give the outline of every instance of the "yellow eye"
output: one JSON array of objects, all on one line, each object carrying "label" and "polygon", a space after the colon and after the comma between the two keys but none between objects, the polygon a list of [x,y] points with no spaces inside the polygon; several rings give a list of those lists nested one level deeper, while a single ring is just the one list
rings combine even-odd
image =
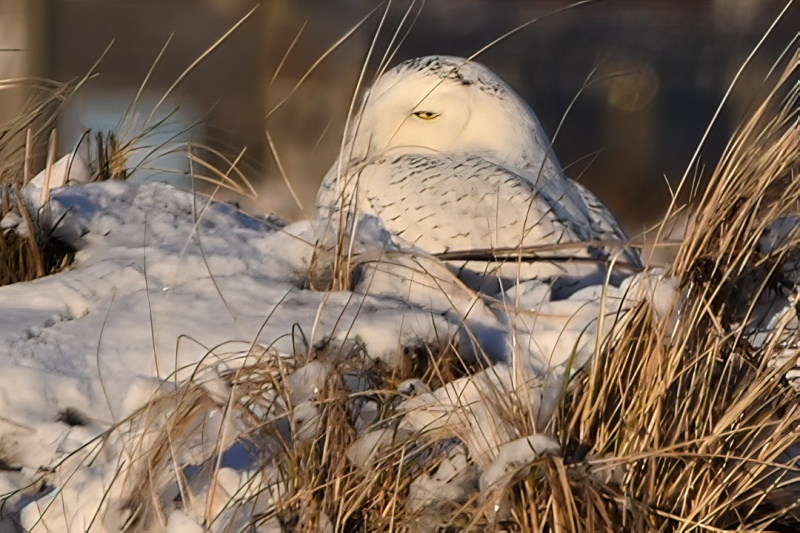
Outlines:
[{"label": "yellow eye", "polygon": [[413,113],[413,115],[414,115],[421,119],[426,120],[430,120],[434,119],[439,116],[442,113],[438,113],[429,111],[418,111]]}]

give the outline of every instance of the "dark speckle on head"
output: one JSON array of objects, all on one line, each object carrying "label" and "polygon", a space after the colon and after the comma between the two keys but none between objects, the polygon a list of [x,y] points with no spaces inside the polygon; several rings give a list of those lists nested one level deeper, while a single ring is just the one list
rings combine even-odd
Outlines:
[{"label": "dark speckle on head", "polygon": [[56,421],[64,423],[70,426],[88,426],[89,420],[87,416],[77,409],[70,407],[60,410],[57,414]]},{"label": "dark speckle on head", "polygon": [[480,72],[481,68],[475,68],[476,64],[462,58],[455,58],[440,56],[428,56],[409,60],[398,65],[395,70],[398,74],[409,71],[426,73],[435,75],[442,79],[452,80],[464,86],[476,85],[483,92],[494,95],[502,99],[506,92],[502,84],[488,76],[482,76]]}]

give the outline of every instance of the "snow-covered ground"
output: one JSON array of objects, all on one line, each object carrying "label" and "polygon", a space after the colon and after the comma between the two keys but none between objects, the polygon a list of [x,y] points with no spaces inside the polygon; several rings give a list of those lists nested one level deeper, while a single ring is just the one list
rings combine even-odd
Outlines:
[{"label": "snow-covered ground", "polygon": [[[0,476],[0,493],[10,493],[28,487],[8,501],[5,509],[21,508],[41,487],[33,483],[61,459],[147,403],[163,382],[184,380],[202,364],[218,369],[256,362],[245,358],[254,342],[270,348],[270,353],[292,354],[297,345],[344,343],[347,337],[363,339],[377,357],[390,357],[404,337],[417,337],[413,320],[401,320],[410,307],[396,300],[302,290],[312,247],[304,237],[311,225],[303,224],[279,231],[279,224],[247,217],[225,204],[214,203],[159,183],[106,182],[54,190],[51,206],[54,221],[67,211],[58,232],[81,248],[71,269],[54,276],[0,289],[0,453],[4,468]],[[94,461],[92,479],[53,485],[68,507],[52,506],[54,514],[66,513],[66,526],[84,530],[112,479],[116,462],[112,452],[107,466]],[[30,505],[22,512],[24,528],[30,529],[34,520]],[[440,333],[447,333],[447,322],[436,319],[420,327],[437,325]],[[46,521],[51,529],[65,519],[57,517]],[[391,336],[379,324],[391,325]]]},{"label": "snow-covered ground", "polygon": [[[488,358],[491,368],[455,380],[434,391],[412,381],[397,387],[406,397],[398,430],[443,439],[459,433],[450,426],[459,425],[463,445],[449,448],[446,465],[455,473],[446,480],[420,476],[413,505],[424,507],[433,497],[447,498],[457,487],[456,479],[467,463],[475,466],[481,491],[506,483],[541,453],[559,453],[555,439],[541,434],[521,435],[503,423],[486,400],[488,390],[525,393],[535,405],[537,427],[543,428],[552,413],[568,376],[589,361],[600,340],[607,338],[634,303],[648,297],[662,316],[668,316],[675,294],[675,283],[654,273],[632,277],[620,287],[588,287],[561,301],[542,301],[521,310],[500,299],[478,298],[432,258],[392,252],[380,230],[364,225],[355,252],[382,256],[378,267],[365,267],[354,292],[314,291],[306,288],[316,241],[327,234],[320,221],[284,225],[274,218],[251,218],[230,206],[162,184],[112,181],[53,189],[49,216],[58,222],[58,235],[79,248],[74,264],[66,271],[39,280],[0,288],[0,493],[3,500],[0,530],[119,531],[130,517],[124,473],[136,454],[130,449],[138,431],[128,419],[159,395],[190,379],[205,380],[222,397],[229,393],[218,375],[266,359],[291,359],[314,352],[344,354],[359,351],[390,366],[398,364],[405,346],[457,344],[462,354]],[[314,395],[332,366],[322,356],[298,369],[286,383],[295,404],[295,438],[302,438],[301,417],[313,437]],[[223,516],[211,528],[219,531],[234,523],[224,508],[173,502],[165,510],[168,531],[203,531],[204,513]],[[360,437],[346,453],[356,467],[367,467],[376,448],[389,437],[365,401],[356,417]],[[253,477],[252,465],[235,445],[216,473],[216,484],[232,496]],[[210,423],[220,412],[210,410],[203,431],[212,443],[226,424]],[[271,501],[263,498],[249,510],[264,513]],[[192,489],[201,495],[213,485],[207,481]],[[199,458],[176,457],[186,469]],[[543,293],[535,286],[527,295]]]}]

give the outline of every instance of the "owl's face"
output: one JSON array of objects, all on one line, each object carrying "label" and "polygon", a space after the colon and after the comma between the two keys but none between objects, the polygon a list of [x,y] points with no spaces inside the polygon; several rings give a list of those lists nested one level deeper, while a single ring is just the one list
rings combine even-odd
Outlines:
[{"label": "owl's face", "polygon": [[538,120],[524,101],[499,78],[483,66],[460,58],[440,57],[426,57],[405,62],[382,75],[368,93],[361,113],[352,120],[352,143],[344,149],[352,149],[349,159],[354,162],[378,157],[389,152],[462,154],[479,155],[503,164],[524,167],[541,161],[550,146]]}]

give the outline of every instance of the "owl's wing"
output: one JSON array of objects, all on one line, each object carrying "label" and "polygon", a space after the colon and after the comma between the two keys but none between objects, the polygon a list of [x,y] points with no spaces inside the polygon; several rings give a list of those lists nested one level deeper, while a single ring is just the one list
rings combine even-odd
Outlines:
[{"label": "owl's wing", "polygon": [[[380,158],[357,169],[353,176],[358,182],[357,196],[359,209],[380,218],[390,232],[408,243],[434,253],[457,250],[513,247],[588,241],[591,236],[591,228],[586,216],[576,216],[549,191],[536,188],[526,179],[515,172],[478,157],[461,158],[407,154],[389,158]],[[579,255],[591,256],[586,246]],[[563,250],[553,255],[565,255]]]},{"label": "owl's wing", "polygon": [[[582,185],[567,177],[557,162],[548,160],[542,166],[534,170],[518,171],[519,175],[529,181],[535,189],[540,190],[549,198],[556,202],[566,214],[567,218],[588,228],[588,236],[587,240],[603,242],[627,242],[628,238],[625,232],[609,209],[597,196]],[[623,260],[638,266],[643,264],[638,250],[625,246],[623,253]],[[604,248],[601,244],[597,248]]]},{"label": "owl's wing", "polygon": [[[629,238],[609,209],[596,195],[579,183],[570,180],[578,192],[587,210],[589,220],[592,226],[593,239],[600,241],[616,241],[627,242]],[[637,249],[629,247],[625,247],[623,253],[623,257],[626,261],[638,266],[643,266],[643,262],[640,254]]]},{"label": "owl's wing", "polygon": [[[401,246],[414,246],[433,254],[458,251],[537,246],[536,253],[540,260],[532,262],[450,261],[475,287],[493,292],[491,279],[558,279],[564,285],[560,290],[573,290],[575,281],[601,283],[604,277],[602,264],[609,256],[607,249],[587,243],[597,239],[598,230],[590,218],[590,208],[574,184],[560,172],[534,185],[529,176],[478,157],[463,157],[422,154],[403,154],[377,158],[353,168],[343,181],[344,203],[338,200],[324,209],[336,217],[342,204],[346,210],[374,216]],[[338,198],[335,194],[321,192],[325,198]],[[609,212],[610,228],[617,224]],[[542,245],[558,245],[543,251]]]}]

